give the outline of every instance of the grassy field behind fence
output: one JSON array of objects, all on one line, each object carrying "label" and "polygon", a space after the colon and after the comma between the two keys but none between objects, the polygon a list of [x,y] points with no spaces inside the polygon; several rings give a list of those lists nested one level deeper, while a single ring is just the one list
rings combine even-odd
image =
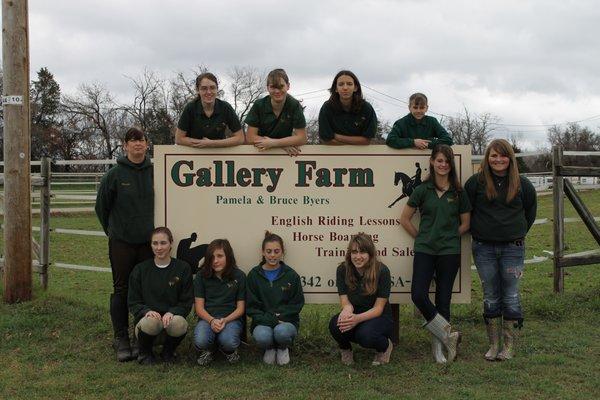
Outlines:
[{"label": "grassy field behind fence", "polygon": [[[411,306],[401,306],[400,344],[394,351],[390,365],[371,368],[372,352],[356,350],[357,363],[349,368],[341,365],[333,342],[326,330],[328,319],[338,308],[333,305],[307,305],[302,313],[300,336],[293,350],[291,365],[283,368],[263,365],[254,346],[242,346],[242,362],[230,367],[221,358],[205,369],[196,365],[188,336],[180,349],[183,357],[177,365],[145,368],[133,363],[117,364],[111,348],[111,332],[108,311],[108,299],[111,288],[111,274],[50,268],[50,290],[42,292],[35,276],[34,301],[13,305],[0,304],[0,399],[124,399],[301,398],[430,399],[600,399],[600,270],[598,265],[569,268],[565,280],[565,294],[558,296],[552,293],[552,261],[527,265],[522,284],[523,301],[526,314],[525,327],[518,342],[517,358],[509,362],[487,363],[482,356],[487,347],[481,313],[481,286],[473,270],[472,304],[453,306],[453,321],[463,333],[464,339],[457,362],[447,367],[433,364],[429,350],[430,338],[413,315]],[[51,238],[51,261],[107,267],[106,239],[102,237],[78,236],[52,233]],[[527,258],[547,256],[544,250],[552,250],[552,225],[545,224],[533,226],[527,241]],[[566,239],[570,253],[598,248],[582,223],[566,223]],[[93,215],[83,215],[52,217],[52,228],[99,230],[100,226]],[[600,215],[600,190],[581,194],[595,216]],[[539,218],[552,218],[551,196],[540,197]],[[568,205],[565,210],[569,218],[577,215]]]}]

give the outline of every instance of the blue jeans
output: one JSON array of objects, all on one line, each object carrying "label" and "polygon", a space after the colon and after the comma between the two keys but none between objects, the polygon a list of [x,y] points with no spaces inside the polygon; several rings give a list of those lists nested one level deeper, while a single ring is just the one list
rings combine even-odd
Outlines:
[{"label": "blue jeans", "polygon": [[339,314],[335,314],[330,320],[329,327],[329,332],[342,350],[351,350],[351,342],[355,342],[364,348],[374,349],[378,352],[384,352],[388,347],[389,343],[388,339],[391,339],[393,328],[393,321],[390,317],[382,316],[371,319],[358,324],[352,329],[342,333],[337,325]]},{"label": "blue jeans", "polygon": [[506,319],[522,322],[523,318],[519,290],[519,283],[523,273],[524,267],[525,245],[523,240],[505,243],[490,243],[473,240],[472,247],[474,260],[482,283],[484,303],[484,318],[494,318],[502,316]]},{"label": "blue jeans", "polygon": [[221,332],[215,333],[211,328],[208,322],[200,320],[196,326],[194,332],[194,343],[197,349],[204,350],[209,350],[213,348],[216,340],[220,349],[227,353],[230,353],[236,350],[240,344],[240,337],[242,329],[242,324],[240,320],[237,320],[227,323]]},{"label": "blue jeans", "polygon": [[265,350],[275,348],[275,347],[283,349],[288,348],[292,345],[293,341],[297,334],[297,328],[292,323],[286,322],[281,322],[273,328],[268,326],[260,325],[256,326],[252,335],[259,348]]}]

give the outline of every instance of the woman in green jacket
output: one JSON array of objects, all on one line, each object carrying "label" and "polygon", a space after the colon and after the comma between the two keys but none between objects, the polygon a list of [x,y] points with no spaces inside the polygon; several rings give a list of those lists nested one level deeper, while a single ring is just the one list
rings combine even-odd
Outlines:
[{"label": "woman in green jacket", "polygon": [[252,334],[259,347],[264,350],[263,361],[268,364],[284,365],[290,363],[289,350],[299,329],[299,314],[304,304],[304,296],[299,276],[294,270],[282,261],[284,254],[284,245],[281,237],[267,231],[262,244],[262,252],[263,258],[260,264],[251,270],[247,278],[247,313],[252,319]]}]

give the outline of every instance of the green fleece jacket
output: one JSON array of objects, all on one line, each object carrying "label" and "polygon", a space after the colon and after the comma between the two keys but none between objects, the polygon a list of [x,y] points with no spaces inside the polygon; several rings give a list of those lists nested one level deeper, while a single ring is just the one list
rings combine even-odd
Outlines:
[{"label": "green fleece jacket", "polygon": [[299,276],[292,268],[281,262],[281,271],[278,277],[272,283],[268,280],[263,271],[262,265],[258,265],[251,270],[247,277],[247,302],[246,309],[247,315],[252,318],[251,331],[258,325],[265,325],[271,327],[275,327],[279,321],[289,322],[299,328],[299,314],[303,307],[304,303],[304,296]]},{"label": "green fleece jacket", "polygon": [[147,156],[141,164],[134,164],[127,157],[122,157],[117,160],[117,165],[112,168],[103,176],[97,196],[95,211],[105,232],[109,237],[133,244],[145,243],[150,241],[150,235],[154,227],[154,205],[153,172],[152,164]]},{"label": "green fleece jacket", "polygon": [[194,299],[191,269],[186,262],[172,258],[168,267],[160,268],[155,265],[154,259],[150,259],[136,265],[129,278],[128,303],[129,309],[136,322],[143,318],[148,311],[155,311],[162,315],[168,312],[185,318],[190,312]]}]

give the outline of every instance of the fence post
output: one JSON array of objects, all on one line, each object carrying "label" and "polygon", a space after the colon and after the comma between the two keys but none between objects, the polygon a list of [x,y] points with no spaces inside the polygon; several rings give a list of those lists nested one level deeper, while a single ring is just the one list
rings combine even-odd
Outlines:
[{"label": "fence post", "polygon": [[40,266],[40,278],[43,289],[47,289],[48,285],[49,248],[50,234],[50,194],[51,172],[51,160],[47,157],[42,157],[41,162],[41,175],[43,182],[40,192],[41,201],[40,208],[40,242],[41,244],[39,262]]},{"label": "fence post", "polygon": [[553,217],[554,221],[553,225],[554,229],[554,252],[553,261],[554,269],[553,273],[554,281],[554,293],[562,293],[564,289],[564,271],[560,265],[564,251],[564,181],[559,169],[563,166],[563,151],[561,146],[554,146],[552,150],[553,170]]}]

